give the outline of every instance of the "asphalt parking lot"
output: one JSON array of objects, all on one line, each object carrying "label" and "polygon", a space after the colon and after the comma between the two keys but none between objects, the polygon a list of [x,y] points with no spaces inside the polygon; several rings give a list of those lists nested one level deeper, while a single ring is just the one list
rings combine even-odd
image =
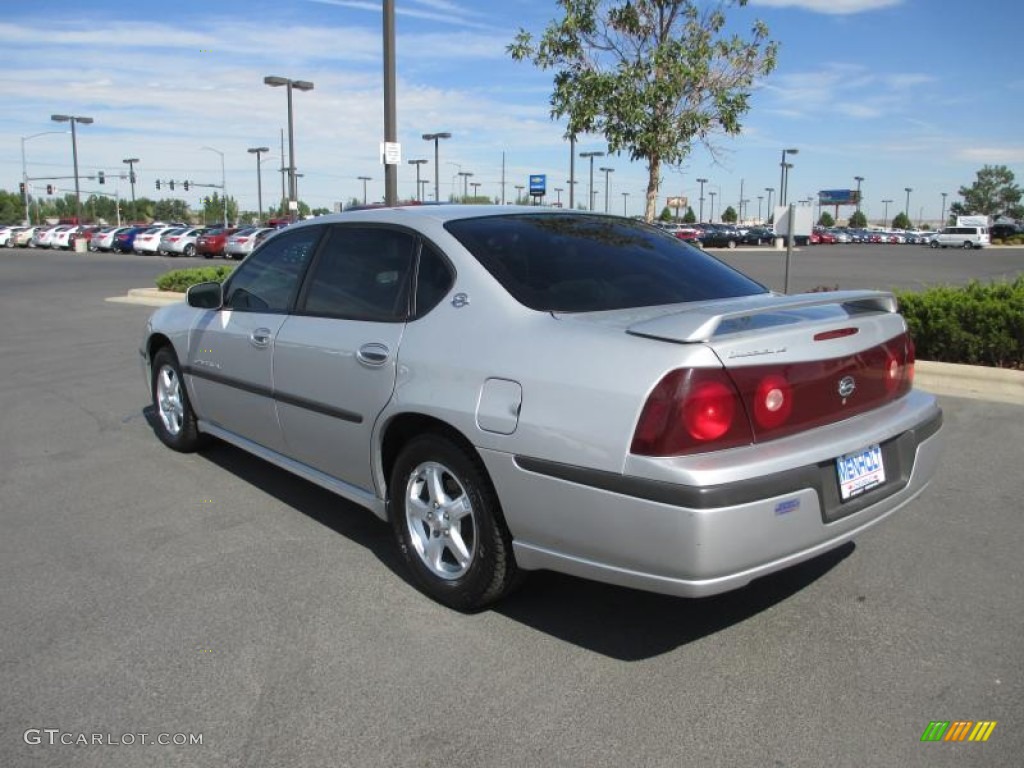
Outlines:
[{"label": "asphalt parking lot", "polygon": [[[0,250],[0,437],[0,766],[1009,766],[1018,766],[1024,747],[1024,589],[1021,447],[1024,443],[1024,406],[944,397],[946,447],[941,472],[924,495],[852,545],[728,595],[697,601],[651,595],[551,574],[535,574],[506,603],[476,616],[459,615],[430,602],[405,581],[386,526],[370,514],[225,444],[191,456],[169,452],[152,435],[136,349],[149,308],[104,302],[172,267],[211,262],[131,256]],[[798,252],[795,287],[892,287],[1024,273],[1024,248],[969,253],[904,246],[835,246]],[[922,732],[934,720],[998,721],[986,743],[921,743]],[[775,287],[781,255],[773,251],[717,254]],[[152,743],[161,735],[202,739],[202,744],[141,744],[143,732]],[[96,734],[102,743],[59,743],[65,741]]]}]

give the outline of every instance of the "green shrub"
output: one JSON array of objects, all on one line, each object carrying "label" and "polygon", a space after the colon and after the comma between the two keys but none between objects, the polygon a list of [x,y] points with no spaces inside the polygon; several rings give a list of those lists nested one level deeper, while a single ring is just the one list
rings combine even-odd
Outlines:
[{"label": "green shrub", "polygon": [[191,285],[212,281],[223,282],[233,271],[235,265],[219,265],[215,266],[173,270],[163,274],[156,278],[156,286],[161,290],[180,292],[185,292]]},{"label": "green shrub", "polygon": [[1003,245],[1004,241],[1000,238],[992,238],[991,241],[991,245],[997,246],[999,245]]},{"label": "green shrub", "polygon": [[932,288],[920,293],[896,292],[901,311],[906,320],[920,359],[954,363],[1024,369],[1024,277],[1018,277],[1015,281],[986,284],[972,282],[965,287],[944,286]]}]

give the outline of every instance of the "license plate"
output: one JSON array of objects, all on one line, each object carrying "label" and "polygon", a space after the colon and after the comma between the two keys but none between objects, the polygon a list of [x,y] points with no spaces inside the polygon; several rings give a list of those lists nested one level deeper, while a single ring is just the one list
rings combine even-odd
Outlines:
[{"label": "license plate", "polygon": [[836,461],[841,501],[845,501],[884,483],[885,475],[882,453],[879,445],[871,445],[865,449],[838,457]]}]

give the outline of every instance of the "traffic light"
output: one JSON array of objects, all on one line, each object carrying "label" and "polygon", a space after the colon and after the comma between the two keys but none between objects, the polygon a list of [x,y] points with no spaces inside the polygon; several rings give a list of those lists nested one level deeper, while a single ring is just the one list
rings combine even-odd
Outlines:
[{"label": "traffic light", "polygon": [[161,189],[161,182],[158,178],[155,183],[156,185],[156,189],[159,190]]},{"label": "traffic light", "polygon": [[173,191],[175,183],[174,180],[170,180],[168,183],[169,187],[169,189]]},{"label": "traffic light", "polygon": [[98,171],[97,173],[98,183],[101,184],[105,184],[105,175],[104,171]]},{"label": "traffic light", "polygon": [[190,184],[187,180],[183,182],[184,191],[188,192],[189,190]]},{"label": "traffic light", "polygon": [[26,184],[22,181],[19,185],[21,195],[24,197],[26,190]]},{"label": "traffic light", "polygon": [[46,188],[47,193],[48,195],[52,195],[54,191],[54,188],[52,184],[48,184]]}]

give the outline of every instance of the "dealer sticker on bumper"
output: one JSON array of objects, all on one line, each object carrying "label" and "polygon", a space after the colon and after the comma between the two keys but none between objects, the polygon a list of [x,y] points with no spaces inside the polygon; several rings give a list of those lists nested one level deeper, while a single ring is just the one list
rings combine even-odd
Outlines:
[{"label": "dealer sticker on bumper", "polygon": [[872,445],[863,450],[845,455],[836,459],[841,500],[845,501],[885,482],[885,474],[882,453],[879,445]]}]

